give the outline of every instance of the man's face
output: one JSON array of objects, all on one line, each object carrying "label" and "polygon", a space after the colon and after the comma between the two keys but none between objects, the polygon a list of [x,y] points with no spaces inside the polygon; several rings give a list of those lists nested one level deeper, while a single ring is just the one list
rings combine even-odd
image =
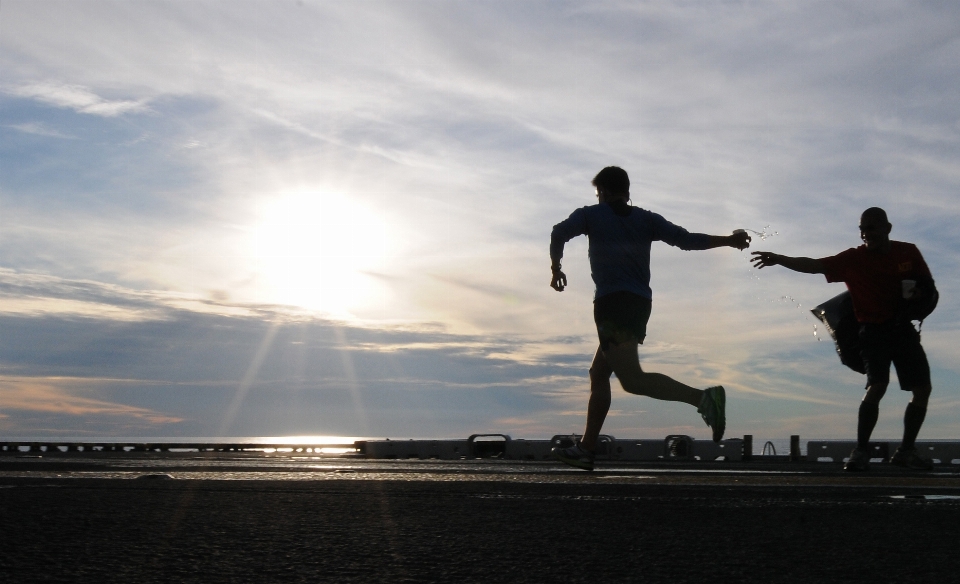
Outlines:
[{"label": "man's face", "polygon": [[891,227],[889,223],[878,217],[873,215],[865,215],[861,217],[859,229],[861,238],[866,245],[868,249],[875,250],[883,248],[889,240],[889,235]]},{"label": "man's face", "polygon": [[615,200],[616,199],[624,199],[628,200],[629,195],[618,195],[612,194],[608,191],[602,188],[598,187],[596,189],[596,195],[601,203]]}]

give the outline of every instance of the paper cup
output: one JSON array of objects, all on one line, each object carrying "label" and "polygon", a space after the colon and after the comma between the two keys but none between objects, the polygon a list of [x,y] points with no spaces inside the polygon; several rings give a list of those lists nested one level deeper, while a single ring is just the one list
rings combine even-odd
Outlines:
[{"label": "paper cup", "polygon": [[902,280],[902,296],[905,300],[911,298],[914,294],[916,286],[916,281],[912,280]]}]

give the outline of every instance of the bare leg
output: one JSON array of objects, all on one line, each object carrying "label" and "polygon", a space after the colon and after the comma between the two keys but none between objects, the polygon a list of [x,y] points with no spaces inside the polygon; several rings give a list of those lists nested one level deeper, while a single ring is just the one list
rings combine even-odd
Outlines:
[{"label": "bare leg", "polygon": [[700,405],[704,392],[679,382],[663,374],[643,372],[639,363],[638,344],[635,340],[616,345],[612,344],[603,353],[605,360],[618,378],[624,390],[631,394],[647,396],[659,400],[683,402],[695,406]]},{"label": "bare leg", "polygon": [[911,449],[915,447],[915,441],[924,420],[927,409],[928,400],[932,389],[928,387],[926,388],[913,388],[913,396],[910,402],[907,406],[904,416],[904,436],[902,442],[904,448]]},{"label": "bare leg", "polygon": [[865,395],[860,405],[858,413],[858,425],[857,432],[858,448],[865,450],[869,450],[869,441],[878,419],[879,411],[879,403],[885,394],[888,385],[874,384],[868,387]]},{"label": "bare leg", "polygon": [[613,372],[606,360],[602,351],[598,348],[596,355],[589,371],[591,392],[588,406],[586,426],[581,441],[582,447],[593,452],[596,448],[597,440],[610,407],[611,399],[611,389],[610,378]]}]

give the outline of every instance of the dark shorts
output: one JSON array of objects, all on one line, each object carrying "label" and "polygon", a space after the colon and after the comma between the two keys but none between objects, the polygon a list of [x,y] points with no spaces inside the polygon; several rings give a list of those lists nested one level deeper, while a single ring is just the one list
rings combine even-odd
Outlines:
[{"label": "dark shorts", "polygon": [[901,389],[907,391],[919,388],[931,388],[930,368],[924,351],[920,342],[920,336],[911,323],[896,325],[887,324],[862,324],[860,330],[861,355],[867,372],[867,387],[888,384],[891,363],[895,365]]},{"label": "dark shorts", "polygon": [[594,301],[594,317],[602,350],[607,350],[610,344],[620,344],[626,342],[635,341],[642,344],[646,334],[646,326],[651,313],[651,300],[630,292],[620,291],[601,296]]}]

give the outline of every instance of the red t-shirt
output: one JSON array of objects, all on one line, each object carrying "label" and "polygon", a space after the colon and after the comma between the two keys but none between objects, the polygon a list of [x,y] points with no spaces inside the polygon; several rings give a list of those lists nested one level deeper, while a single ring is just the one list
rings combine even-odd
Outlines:
[{"label": "red t-shirt", "polygon": [[850,291],[857,320],[862,323],[882,323],[896,317],[902,295],[901,280],[916,280],[922,276],[933,278],[917,246],[910,243],[890,241],[891,247],[888,253],[869,251],[864,245],[846,250],[834,256],[820,259],[825,268],[825,275],[828,282],[845,282]]}]

